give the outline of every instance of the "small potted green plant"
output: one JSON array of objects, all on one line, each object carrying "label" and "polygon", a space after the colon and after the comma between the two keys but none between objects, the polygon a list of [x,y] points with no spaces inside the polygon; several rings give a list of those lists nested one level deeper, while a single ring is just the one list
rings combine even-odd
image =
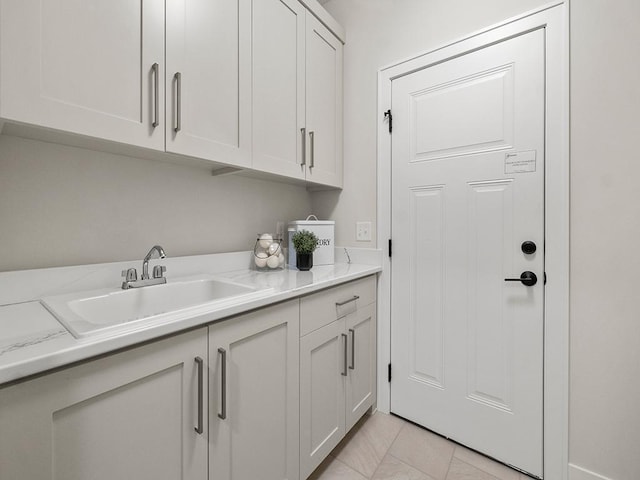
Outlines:
[{"label": "small potted green plant", "polygon": [[318,244],[318,237],[312,232],[306,230],[302,230],[295,233],[292,238],[292,242],[296,253],[296,267],[303,272],[311,269],[313,265],[313,253],[316,249]]}]

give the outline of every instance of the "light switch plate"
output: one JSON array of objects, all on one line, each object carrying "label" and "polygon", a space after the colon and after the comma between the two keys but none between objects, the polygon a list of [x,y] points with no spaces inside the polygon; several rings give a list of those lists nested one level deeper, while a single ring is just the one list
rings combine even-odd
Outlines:
[{"label": "light switch plate", "polygon": [[371,241],[372,237],[371,230],[371,222],[356,222],[356,241]]}]

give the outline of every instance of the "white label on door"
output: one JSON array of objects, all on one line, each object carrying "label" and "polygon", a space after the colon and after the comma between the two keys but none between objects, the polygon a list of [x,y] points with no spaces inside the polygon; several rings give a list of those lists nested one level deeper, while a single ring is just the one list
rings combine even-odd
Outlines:
[{"label": "white label on door", "polygon": [[536,172],[536,150],[531,151],[515,152],[505,153],[505,174],[521,173]]}]

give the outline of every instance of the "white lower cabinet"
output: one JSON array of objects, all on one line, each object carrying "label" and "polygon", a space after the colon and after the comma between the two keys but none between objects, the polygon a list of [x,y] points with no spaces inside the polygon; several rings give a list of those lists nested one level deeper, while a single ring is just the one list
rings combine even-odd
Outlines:
[{"label": "white lower cabinet", "polygon": [[297,299],[233,318],[209,327],[209,401],[210,407],[209,480],[278,480],[285,479],[294,480],[299,478],[299,393],[299,303]]},{"label": "white lower cabinet", "polygon": [[111,480],[115,479],[202,480],[207,478],[207,411],[198,409],[206,406],[206,369],[207,342],[206,327],[83,364],[0,390],[0,479],[5,480]]},{"label": "white lower cabinet", "polygon": [[375,352],[376,330],[375,303],[375,278],[371,277],[302,298],[300,307],[302,336],[300,342],[300,460],[301,479],[307,478],[359,419],[375,402]]},{"label": "white lower cabinet", "polygon": [[346,430],[349,431],[374,403],[376,384],[375,368],[376,362],[376,315],[375,304],[369,304],[346,317],[346,327],[350,343],[349,347],[350,357],[348,365],[348,374],[346,378]]},{"label": "white lower cabinet", "polygon": [[111,480],[115,479],[194,480],[296,480],[306,478],[375,402],[375,280],[374,276],[224,320],[205,327],[97,359],[0,389],[0,480]]},{"label": "white lower cabinet", "polygon": [[345,409],[345,384],[344,375],[347,367],[345,363],[345,351],[347,344],[345,336],[345,319],[340,319],[301,338],[300,355],[301,386],[300,390],[301,416],[300,436],[301,444],[300,452],[301,478],[306,478],[322,461],[339,442],[346,432]]}]

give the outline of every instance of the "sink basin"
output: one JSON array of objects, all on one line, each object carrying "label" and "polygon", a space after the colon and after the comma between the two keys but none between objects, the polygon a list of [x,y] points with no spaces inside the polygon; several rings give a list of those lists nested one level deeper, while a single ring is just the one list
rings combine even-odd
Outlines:
[{"label": "sink basin", "polygon": [[223,308],[238,302],[267,295],[273,289],[258,289],[209,276],[198,276],[169,282],[165,284],[125,290],[102,289],[42,298],[41,302],[77,339],[98,334],[118,333],[124,330],[135,329],[175,319],[177,315],[204,306],[208,308]]}]

